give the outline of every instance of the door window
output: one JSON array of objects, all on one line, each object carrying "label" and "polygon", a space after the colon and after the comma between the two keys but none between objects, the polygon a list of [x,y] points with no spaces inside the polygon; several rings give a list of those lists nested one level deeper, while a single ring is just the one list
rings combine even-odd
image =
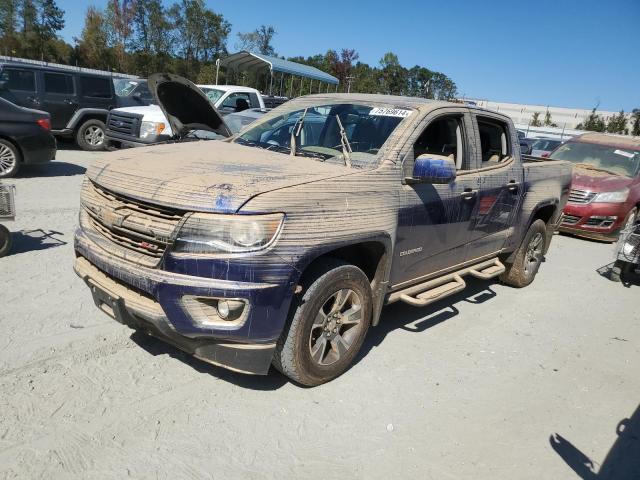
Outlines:
[{"label": "door window", "polygon": [[222,108],[226,109],[230,109],[237,112],[245,110],[250,108],[250,98],[248,93],[240,92],[230,94],[222,103]]},{"label": "door window", "polygon": [[64,94],[74,94],[73,78],[71,75],[52,73],[44,73],[44,89],[45,93]]},{"label": "door window", "polygon": [[2,76],[4,81],[8,81],[8,89],[12,91],[16,91],[35,92],[35,75],[33,71],[16,69],[5,69]]},{"label": "door window", "polygon": [[108,78],[94,77],[82,76],[80,79],[80,86],[82,95],[86,97],[103,98],[111,98],[112,95],[111,90],[111,83]]},{"label": "door window", "polygon": [[489,166],[492,164],[499,163],[511,157],[511,149],[508,134],[508,127],[504,122],[484,117],[477,117],[478,128],[480,137],[480,142],[482,163],[482,167]]},{"label": "door window", "polygon": [[438,117],[429,124],[415,142],[414,147],[414,159],[421,155],[428,154],[434,156],[440,156],[449,158],[455,161],[457,170],[468,169],[469,165],[465,161],[463,151],[463,143],[462,116],[451,116]]}]

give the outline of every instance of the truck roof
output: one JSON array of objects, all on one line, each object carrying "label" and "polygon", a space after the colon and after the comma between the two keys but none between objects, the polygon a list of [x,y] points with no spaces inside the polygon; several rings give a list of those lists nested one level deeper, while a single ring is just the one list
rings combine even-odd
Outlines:
[{"label": "truck roof", "polygon": [[249,87],[233,85],[219,85],[201,84],[196,85],[200,87],[216,89],[224,91],[231,91],[229,90],[239,91],[254,92],[260,94],[260,93],[257,89]]}]

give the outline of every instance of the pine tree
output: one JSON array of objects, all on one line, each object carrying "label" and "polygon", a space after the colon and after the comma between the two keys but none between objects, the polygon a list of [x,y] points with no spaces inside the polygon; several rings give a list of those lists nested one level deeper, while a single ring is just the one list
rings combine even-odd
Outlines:
[{"label": "pine tree", "polygon": [[530,122],[530,126],[537,127],[543,126],[542,125],[542,123],[539,117],[540,117],[540,112],[534,112],[532,116],[532,118]]}]

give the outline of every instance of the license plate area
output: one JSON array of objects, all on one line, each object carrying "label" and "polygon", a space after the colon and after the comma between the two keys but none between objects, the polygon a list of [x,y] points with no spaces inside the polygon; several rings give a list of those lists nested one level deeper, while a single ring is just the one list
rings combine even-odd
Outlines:
[{"label": "license plate area", "polygon": [[89,278],[89,283],[95,305],[105,313],[116,320],[121,323],[126,324],[126,319],[124,303],[121,297],[114,293],[109,291]]}]

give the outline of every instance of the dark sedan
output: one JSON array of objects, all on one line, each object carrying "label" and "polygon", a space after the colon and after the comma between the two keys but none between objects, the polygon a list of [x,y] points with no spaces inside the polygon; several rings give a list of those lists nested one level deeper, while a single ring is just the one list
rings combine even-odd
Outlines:
[{"label": "dark sedan", "polygon": [[50,115],[46,112],[20,107],[0,97],[0,178],[6,178],[14,176],[23,165],[42,163],[55,159],[56,151],[56,142],[51,133]]}]

